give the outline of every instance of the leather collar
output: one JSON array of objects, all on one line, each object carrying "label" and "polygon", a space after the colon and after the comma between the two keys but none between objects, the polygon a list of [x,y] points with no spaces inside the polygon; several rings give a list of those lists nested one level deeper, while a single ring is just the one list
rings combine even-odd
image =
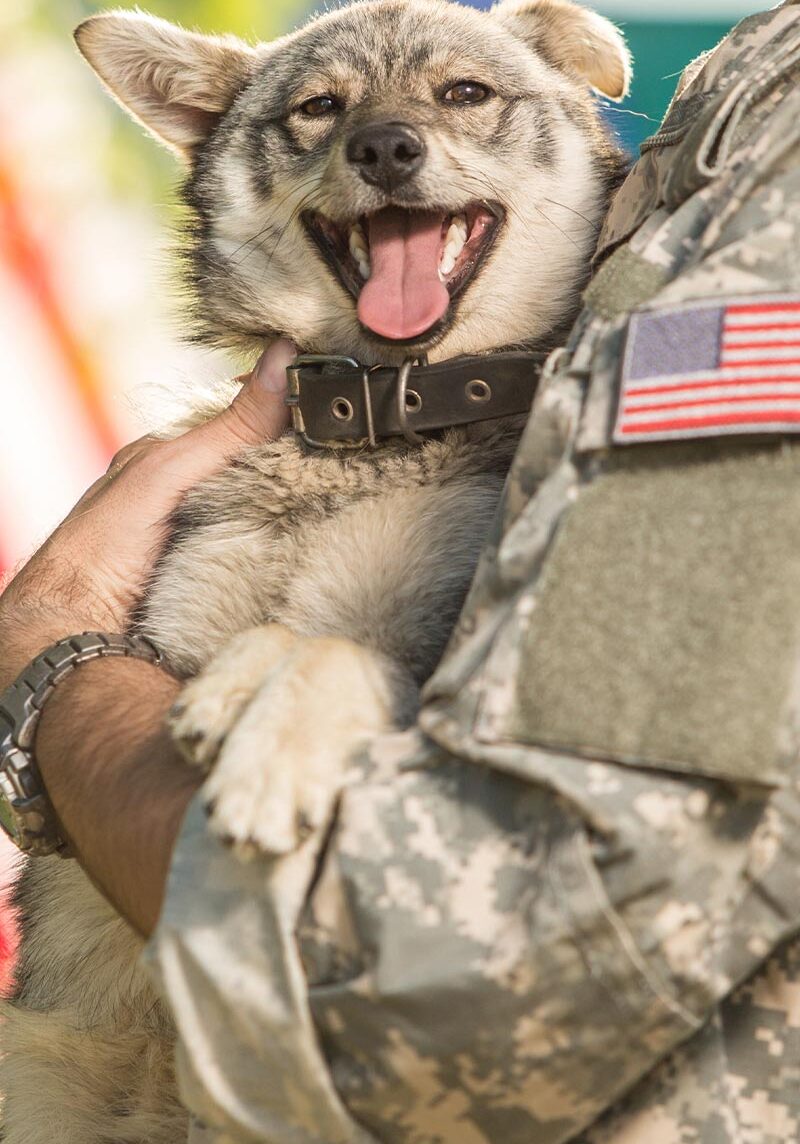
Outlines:
[{"label": "leather collar", "polygon": [[424,443],[424,432],[527,413],[530,409],[546,354],[523,351],[459,357],[431,364],[417,364],[411,357],[399,367],[386,366],[365,367],[352,358],[301,354],[287,369],[289,392],[286,400],[291,409],[294,430],[310,447],[323,448],[375,446],[381,438],[404,437],[413,444]]}]

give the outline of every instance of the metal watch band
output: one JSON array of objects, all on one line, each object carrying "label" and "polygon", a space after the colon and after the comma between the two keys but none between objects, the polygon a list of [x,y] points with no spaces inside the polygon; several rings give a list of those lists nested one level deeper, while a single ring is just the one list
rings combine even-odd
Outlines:
[{"label": "metal watch band", "polygon": [[45,650],[32,661],[13,684],[0,694],[0,824],[19,848],[30,855],[41,856],[56,852],[68,856],[67,844],[59,835],[56,817],[41,780],[33,752],[34,739],[42,708],[58,684],[78,666],[92,660],[108,657],[131,657],[159,665],[162,657],[157,649],[145,637],[87,632],[61,640]]}]

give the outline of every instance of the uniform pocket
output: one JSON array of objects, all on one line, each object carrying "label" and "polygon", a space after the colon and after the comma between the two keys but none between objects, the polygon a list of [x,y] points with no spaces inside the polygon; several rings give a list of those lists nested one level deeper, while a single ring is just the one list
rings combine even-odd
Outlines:
[{"label": "uniform pocket", "polygon": [[785,784],[796,761],[800,712],[800,452],[797,443],[711,440],[612,449],[601,473],[585,486],[564,516],[533,592],[521,600],[506,633],[516,650],[502,714],[496,709],[478,733],[494,741],[510,740],[638,766],[649,766],[748,783]]}]

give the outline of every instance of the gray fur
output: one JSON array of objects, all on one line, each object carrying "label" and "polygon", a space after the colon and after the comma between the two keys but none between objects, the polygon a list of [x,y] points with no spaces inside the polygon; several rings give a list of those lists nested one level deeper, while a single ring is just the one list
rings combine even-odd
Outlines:
[{"label": "gray fur", "polygon": [[[80,46],[117,97],[190,162],[186,196],[194,217],[185,251],[200,337],[249,353],[280,333],[308,351],[353,354],[366,363],[399,363],[410,350],[381,341],[359,326],[354,301],[312,247],[299,215],[310,206],[336,220],[354,220],[388,205],[385,194],[361,181],[343,157],[348,132],[375,117],[403,118],[424,135],[428,156],[417,178],[398,193],[395,205],[459,210],[470,200],[501,201],[506,221],[485,263],[435,335],[413,347],[435,360],[517,344],[548,347],[561,335],[575,311],[597,231],[622,160],[600,127],[586,83],[618,97],[627,81],[627,54],[609,24],[559,0],[478,12],[438,0],[371,0],[324,15],[270,46],[187,35],[147,16],[117,15],[92,19],[77,33]],[[275,711],[265,690],[280,650],[279,684],[308,681],[327,659],[342,677],[341,692],[315,688],[320,720],[341,707],[342,736],[354,722],[363,734],[412,718],[418,691],[440,656],[472,574],[521,426],[502,424],[446,433],[417,450],[394,442],[375,452],[309,454],[290,438],[257,448],[187,497],[142,608],[139,626],[162,647],[176,672],[193,678],[175,715],[175,737],[200,766],[219,760],[208,781],[219,823],[240,841],[278,847],[278,831],[250,834],[212,784],[225,766],[228,734],[249,767],[267,728],[253,713]],[[0,1066],[6,1144],[178,1144],[187,1129],[172,1077],[170,1023],[137,965],[141,945],[75,866],[51,858],[29,868],[19,889],[26,929],[18,996],[4,1007],[4,1058]],[[441,104],[441,87],[464,78],[481,80],[498,94],[484,106],[454,109]],[[335,88],[346,108],[336,120],[309,123],[290,110],[300,99]],[[283,768],[310,747],[296,737],[318,719],[301,706],[277,738]],[[323,813],[327,803],[312,782],[310,812]],[[296,826],[291,816],[282,822],[290,847]]]}]

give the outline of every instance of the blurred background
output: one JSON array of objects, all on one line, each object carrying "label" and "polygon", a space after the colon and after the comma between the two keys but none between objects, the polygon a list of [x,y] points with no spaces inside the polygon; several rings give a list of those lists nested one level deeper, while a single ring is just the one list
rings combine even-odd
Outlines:
[{"label": "blurred background", "polygon": [[[163,383],[229,371],[229,364],[180,343],[168,243],[178,164],[111,103],[72,46],[71,29],[90,12],[127,2],[97,3],[86,0],[0,0],[0,559],[0,576],[27,555],[105,466],[118,444],[143,431],[138,396],[145,382]],[[742,16],[766,5],[739,0],[612,0],[594,5],[623,24],[634,55],[637,81],[625,106],[609,110],[609,120],[631,151],[655,128],[686,62],[713,44]],[[314,0],[145,0],[141,5],[159,15],[208,31],[233,31],[245,37],[269,39],[306,18]]]}]

